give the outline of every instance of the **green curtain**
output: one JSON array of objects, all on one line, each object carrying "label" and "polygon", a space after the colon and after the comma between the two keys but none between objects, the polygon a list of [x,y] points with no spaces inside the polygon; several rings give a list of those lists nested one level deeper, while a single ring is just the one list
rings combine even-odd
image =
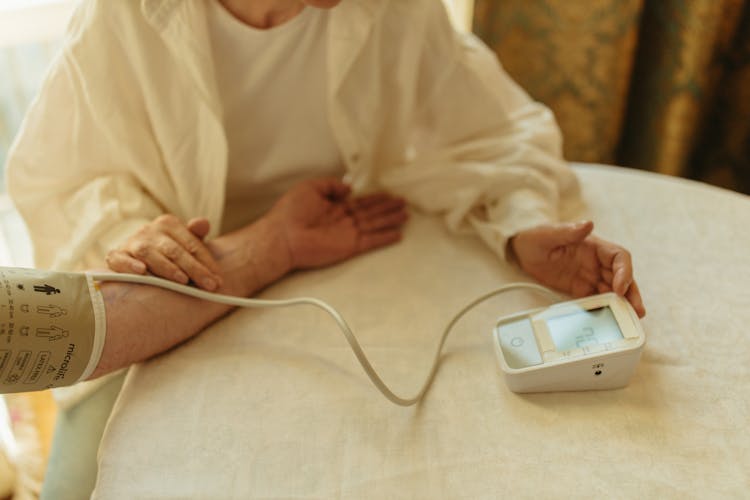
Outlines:
[{"label": "green curtain", "polygon": [[474,31],[495,50],[506,69],[532,96],[550,106],[558,118],[565,137],[565,154],[569,160],[617,164],[698,179],[750,193],[750,0],[476,0]]}]

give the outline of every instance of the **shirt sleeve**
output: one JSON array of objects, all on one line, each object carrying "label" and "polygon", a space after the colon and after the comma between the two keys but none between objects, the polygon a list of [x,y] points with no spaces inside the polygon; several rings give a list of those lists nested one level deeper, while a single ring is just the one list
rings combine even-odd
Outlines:
[{"label": "shirt sleeve", "polygon": [[129,86],[126,75],[118,78],[120,71],[117,66],[89,55],[107,53],[117,59],[116,47],[102,47],[108,38],[86,40],[86,33],[73,33],[53,65],[38,96],[29,111],[9,155],[7,170],[7,183],[12,200],[27,224],[35,252],[35,265],[45,268],[73,270],[102,266],[106,253],[142,225],[164,211],[129,167],[134,163],[159,165],[158,151],[148,133],[148,126],[138,114],[137,95],[122,88]]},{"label": "shirt sleeve", "polygon": [[450,228],[457,231],[475,231],[499,256],[504,257],[508,239],[521,230],[570,217],[582,208],[579,185],[574,173],[562,158],[562,137],[553,115],[547,108],[531,99],[505,72],[492,52],[471,34],[460,34],[454,31],[440,2],[428,2],[427,25],[419,71],[420,87],[413,152],[405,164],[384,173],[380,181],[384,187],[407,198],[416,207],[427,212],[443,214]]}]

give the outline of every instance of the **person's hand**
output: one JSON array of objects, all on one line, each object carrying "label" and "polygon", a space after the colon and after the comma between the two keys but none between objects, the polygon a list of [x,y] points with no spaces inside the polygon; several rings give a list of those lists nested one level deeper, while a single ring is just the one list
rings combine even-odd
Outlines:
[{"label": "person's hand", "polygon": [[634,279],[630,253],[622,247],[592,235],[593,222],[587,221],[575,224],[558,224],[541,226],[520,232],[510,240],[509,246],[522,269],[543,284],[578,297],[613,291],[629,301],[640,318],[647,314],[638,287]]},{"label": "person's hand", "polygon": [[396,242],[401,239],[402,227],[408,218],[406,203],[401,199],[382,192],[357,198],[350,197],[350,187],[336,178],[323,178],[302,182],[294,187],[278,200],[267,215],[283,235],[290,261],[290,269],[314,268],[336,263],[365,252]]},{"label": "person's hand", "polygon": [[216,290],[222,282],[218,265],[203,241],[210,228],[208,220],[204,218],[195,218],[184,224],[174,215],[162,215],[144,226],[121,246],[109,252],[106,258],[107,264],[114,272],[144,274],[148,271],[157,276],[184,284],[191,280],[202,288],[211,291]]}]

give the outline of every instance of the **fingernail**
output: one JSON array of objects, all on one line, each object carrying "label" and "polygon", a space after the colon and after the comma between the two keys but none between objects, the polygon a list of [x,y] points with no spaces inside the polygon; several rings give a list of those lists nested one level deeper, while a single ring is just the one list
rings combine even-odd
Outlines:
[{"label": "fingernail", "polygon": [[144,272],[146,268],[145,269],[145,265],[141,262],[133,262],[131,266],[132,271],[139,274]]},{"label": "fingernail", "polygon": [[217,286],[216,282],[213,279],[209,278],[205,278],[201,280],[201,283],[204,289],[210,290],[213,291]]},{"label": "fingernail", "polygon": [[181,283],[186,283],[188,280],[188,276],[181,272],[178,272],[174,274],[174,278],[176,282],[177,281]]}]

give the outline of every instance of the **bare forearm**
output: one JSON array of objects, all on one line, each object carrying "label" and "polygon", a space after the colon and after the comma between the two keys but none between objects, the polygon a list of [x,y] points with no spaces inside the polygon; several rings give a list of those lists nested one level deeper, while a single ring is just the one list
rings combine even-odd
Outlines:
[{"label": "bare forearm", "polygon": [[[142,285],[110,282],[102,284],[107,320],[107,335],[101,358],[91,379],[156,355],[190,338],[230,311],[230,307],[189,297],[159,288]],[[278,233],[264,218],[252,225],[211,241],[208,246],[221,267],[223,286],[216,292],[239,296],[248,296],[279,279],[289,272],[290,266],[288,256]]]},{"label": "bare forearm", "polygon": [[[301,182],[282,196],[262,219],[247,227],[206,243],[212,256],[198,259],[205,264],[216,259],[222,284],[219,293],[246,297],[283,277],[292,269],[305,269],[331,265],[357,255],[398,241],[401,236],[401,228],[408,218],[404,201],[380,192],[352,199],[349,186],[334,178],[321,178]],[[102,356],[92,376],[96,377],[158,354],[190,338],[230,311],[229,307],[192,298],[154,287],[110,282],[102,285],[107,318],[107,333]],[[158,259],[150,263],[149,256],[160,256],[175,263],[174,257],[163,254],[164,237],[183,250],[194,251],[172,239],[179,231],[179,219],[161,217],[154,221],[150,231],[140,232],[129,240],[132,244],[120,249],[121,258],[110,261],[110,265],[121,263],[126,271],[143,256],[150,270],[163,278],[177,280],[174,272],[159,273]],[[202,239],[205,233],[193,224],[189,230]],[[200,273],[192,274],[184,267],[185,273],[201,282]]]}]

